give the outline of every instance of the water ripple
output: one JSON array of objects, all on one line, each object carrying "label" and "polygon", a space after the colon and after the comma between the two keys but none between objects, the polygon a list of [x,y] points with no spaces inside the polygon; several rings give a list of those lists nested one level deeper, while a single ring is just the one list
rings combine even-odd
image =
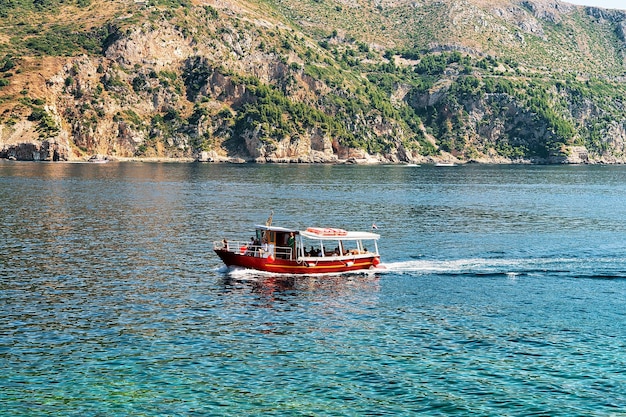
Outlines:
[{"label": "water ripple", "polygon": [[[622,167],[459,167],[453,171],[388,167],[245,166],[141,164],[96,167],[85,164],[0,164],[0,196],[3,200],[0,257],[0,414],[15,416],[185,415],[352,416],[378,415],[591,416],[620,415],[626,400],[626,335],[622,324],[626,313],[626,271],[622,240],[626,170]],[[269,208],[277,209],[275,219],[289,226],[328,224],[357,229],[378,223],[386,271],[322,277],[298,277],[225,270],[210,250],[211,242],[231,233],[246,233],[251,224],[265,221]],[[354,186],[371,180],[371,187]]]}]

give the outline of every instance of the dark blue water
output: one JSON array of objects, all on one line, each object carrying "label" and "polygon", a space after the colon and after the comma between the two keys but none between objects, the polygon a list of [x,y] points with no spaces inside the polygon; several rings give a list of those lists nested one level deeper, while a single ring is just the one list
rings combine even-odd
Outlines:
[{"label": "dark blue water", "polygon": [[[197,415],[352,416],[381,415],[588,416],[623,415],[626,408],[626,255],[626,167],[584,166],[467,166],[459,167],[220,165],[133,163],[89,164],[5,163],[0,161],[0,410],[2,416],[162,416]],[[376,222],[386,272],[325,277],[289,277],[225,271],[211,250],[211,242],[226,237],[248,240],[253,223],[263,223],[274,209],[274,224],[290,227],[329,226],[366,231]]]}]

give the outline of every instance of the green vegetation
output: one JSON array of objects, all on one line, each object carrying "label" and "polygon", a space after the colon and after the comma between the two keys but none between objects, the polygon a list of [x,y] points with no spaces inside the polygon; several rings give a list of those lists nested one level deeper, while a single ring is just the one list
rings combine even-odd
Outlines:
[{"label": "green vegetation", "polygon": [[31,112],[27,119],[30,121],[37,122],[37,130],[43,138],[51,137],[58,133],[60,130],[52,115],[40,106],[44,103],[38,100],[32,100],[26,97],[21,102],[31,108]]},{"label": "green vegetation", "polygon": [[101,53],[103,40],[109,35],[103,29],[96,32],[83,33],[77,30],[71,25],[67,26],[54,24],[50,26],[39,35],[26,38],[21,45],[19,42],[15,42],[16,46],[23,46],[37,55],[64,56],[72,56],[80,53],[97,54]]},{"label": "green vegetation", "polygon": [[346,132],[332,117],[304,103],[292,101],[274,87],[254,81],[247,85],[255,100],[244,105],[239,111],[235,123],[235,132],[240,135],[247,131],[253,131],[260,127],[266,140],[281,140],[286,137],[296,134],[302,134],[307,129],[320,126],[329,134],[342,139]]},{"label": "green vegetation", "polygon": [[65,6],[69,4],[77,5],[77,7],[84,8],[91,5],[91,0],[77,0],[73,1],[55,0],[7,0],[0,2],[0,18],[7,18],[20,16],[28,12],[36,12],[40,13],[47,12],[57,12],[61,6]]}]

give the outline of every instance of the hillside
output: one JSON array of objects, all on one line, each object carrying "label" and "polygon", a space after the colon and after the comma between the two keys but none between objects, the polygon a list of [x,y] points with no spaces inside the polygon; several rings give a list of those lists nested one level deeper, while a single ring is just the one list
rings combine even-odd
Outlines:
[{"label": "hillside", "polygon": [[626,92],[626,13],[548,1],[305,0],[301,2],[225,0],[74,1],[46,0],[14,0],[0,4],[0,158],[57,160],[84,159],[96,153],[118,158],[204,158],[266,162],[331,162],[339,160],[405,162],[424,162],[440,160],[497,162],[625,162],[626,110],[622,102]]}]

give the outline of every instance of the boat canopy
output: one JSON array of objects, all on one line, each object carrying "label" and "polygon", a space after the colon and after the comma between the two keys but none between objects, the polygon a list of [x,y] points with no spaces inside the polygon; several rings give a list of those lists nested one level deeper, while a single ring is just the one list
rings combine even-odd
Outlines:
[{"label": "boat canopy", "polygon": [[291,233],[291,232],[295,233],[299,233],[299,231],[295,229],[291,229],[282,227],[273,226],[259,225],[255,225],[256,230],[270,231],[287,233]]},{"label": "boat canopy", "polygon": [[308,228],[307,230],[298,232],[304,237],[309,239],[328,240],[378,240],[381,236],[375,233],[356,231],[347,231],[342,229],[328,228]]},{"label": "boat canopy", "polygon": [[303,231],[283,227],[260,225],[255,225],[256,230],[269,231],[283,233],[289,233],[300,234],[302,237],[310,239],[327,240],[378,240],[381,236],[375,233],[359,231],[347,231],[343,229],[335,228],[326,228],[310,227]]}]

